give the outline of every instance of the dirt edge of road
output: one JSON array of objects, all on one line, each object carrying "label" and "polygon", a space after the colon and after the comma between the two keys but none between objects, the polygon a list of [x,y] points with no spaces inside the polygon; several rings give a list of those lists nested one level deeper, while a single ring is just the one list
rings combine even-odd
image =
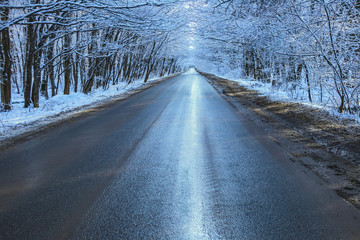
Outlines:
[{"label": "dirt edge of road", "polygon": [[27,141],[32,138],[42,135],[53,129],[60,127],[78,120],[80,120],[90,116],[111,106],[131,96],[132,96],[169,79],[178,76],[183,72],[178,73],[163,77],[157,80],[124,93],[87,105],[79,107],[51,116],[47,117],[43,120],[47,122],[43,124],[38,124],[34,122],[20,126],[25,129],[22,133],[0,140],[0,151],[2,151],[11,148],[20,143]]},{"label": "dirt edge of road", "polygon": [[266,131],[270,139],[280,146],[290,157],[291,161],[299,163],[312,171],[327,183],[328,187],[334,190],[341,197],[359,209],[360,208],[360,127],[351,120],[347,120],[337,119],[324,110],[311,108],[299,103],[293,103],[273,101],[253,90],[250,90],[240,85],[236,82],[229,80],[207,73],[199,71],[222,96],[231,104],[257,125]]}]

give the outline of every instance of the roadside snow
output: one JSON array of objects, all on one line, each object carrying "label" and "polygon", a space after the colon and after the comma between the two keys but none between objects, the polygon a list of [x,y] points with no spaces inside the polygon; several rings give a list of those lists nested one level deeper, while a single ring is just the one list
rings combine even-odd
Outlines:
[{"label": "roadside snow", "polygon": [[128,85],[127,83],[122,82],[116,85],[111,85],[108,90],[97,89],[87,95],[83,93],[72,93],[69,95],[59,94],[46,100],[44,97],[41,97],[39,102],[40,108],[35,108],[31,107],[26,109],[23,107],[24,103],[23,94],[13,94],[12,99],[12,110],[8,112],[0,112],[0,141],[10,138],[35,129],[47,124],[67,118],[70,115],[82,110],[90,108],[103,102],[110,101],[112,98],[120,96],[130,91],[135,90],[151,83],[161,80],[163,78],[154,78],[149,80],[146,84],[141,81],[136,81]]},{"label": "roadside snow", "polygon": [[269,98],[274,101],[289,102],[296,103],[300,103],[307,106],[318,109],[323,109],[330,113],[333,116],[339,119],[349,119],[354,120],[358,125],[360,122],[360,116],[352,114],[344,113],[339,113],[335,104],[334,105],[333,97],[327,93],[324,93],[324,99],[323,103],[317,100],[316,90],[312,92],[314,102],[310,102],[307,97],[307,92],[305,88],[303,90],[299,90],[295,93],[288,90],[286,91],[282,88],[278,88],[274,87],[271,83],[263,82],[252,79],[244,79],[230,78],[226,76],[217,75],[217,76],[237,82],[241,85],[251,90],[255,90],[260,94]]}]

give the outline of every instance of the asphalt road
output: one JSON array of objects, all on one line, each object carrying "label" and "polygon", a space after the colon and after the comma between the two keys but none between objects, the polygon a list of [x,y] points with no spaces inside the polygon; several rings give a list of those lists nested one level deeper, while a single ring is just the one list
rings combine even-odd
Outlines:
[{"label": "asphalt road", "polygon": [[305,169],[290,161],[281,148],[267,139],[263,130],[256,127],[219,95],[209,83],[199,74],[190,72],[173,78],[124,100],[87,118],[72,122],[2,152],[0,156],[0,239],[310,239],[360,239],[360,213],[334,193],[323,186],[322,182]]}]

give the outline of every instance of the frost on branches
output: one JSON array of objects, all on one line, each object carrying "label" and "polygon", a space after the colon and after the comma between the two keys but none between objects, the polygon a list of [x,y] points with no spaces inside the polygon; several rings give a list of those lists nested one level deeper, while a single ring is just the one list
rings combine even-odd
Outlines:
[{"label": "frost on branches", "polygon": [[359,115],[360,107],[359,103],[360,85],[360,0],[341,0],[327,1],[303,0],[279,1],[275,0],[267,1],[232,0],[222,1],[205,1],[208,10],[197,9],[207,15],[211,22],[203,23],[198,29],[206,44],[201,44],[207,48],[201,50],[202,67],[204,71],[209,69],[216,73],[230,77],[246,79],[269,86],[276,90],[281,90],[296,98],[301,97],[308,101],[335,106],[340,113],[345,112]]},{"label": "frost on branches", "polygon": [[106,89],[121,82],[130,83],[135,80],[141,79],[146,82],[150,76],[163,76],[180,70],[177,57],[168,50],[172,37],[168,25],[164,24],[171,16],[169,8],[173,7],[172,1],[125,1],[113,0],[99,1],[87,0],[83,1],[73,0],[9,0],[0,2],[1,18],[0,72],[1,88],[1,104],[3,109],[9,110],[11,106],[11,92],[23,95],[25,108],[31,106],[35,108],[39,107],[39,97],[50,98],[61,92],[66,95],[80,91],[86,94],[97,88]]}]

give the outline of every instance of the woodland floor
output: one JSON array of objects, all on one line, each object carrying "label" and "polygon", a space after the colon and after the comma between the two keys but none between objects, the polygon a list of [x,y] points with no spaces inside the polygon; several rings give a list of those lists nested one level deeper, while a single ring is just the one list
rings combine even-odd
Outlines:
[{"label": "woodland floor", "polygon": [[248,118],[261,128],[265,129],[271,139],[289,154],[291,160],[299,163],[311,170],[326,182],[329,188],[333,189],[340,196],[360,209],[360,126],[351,120],[337,119],[324,110],[311,108],[301,104],[295,103],[272,101],[255,91],[247,89],[236,82],[221,78],[211,74],[200,72],[215,88],[220,93],[235,107],[240,110]]}]

